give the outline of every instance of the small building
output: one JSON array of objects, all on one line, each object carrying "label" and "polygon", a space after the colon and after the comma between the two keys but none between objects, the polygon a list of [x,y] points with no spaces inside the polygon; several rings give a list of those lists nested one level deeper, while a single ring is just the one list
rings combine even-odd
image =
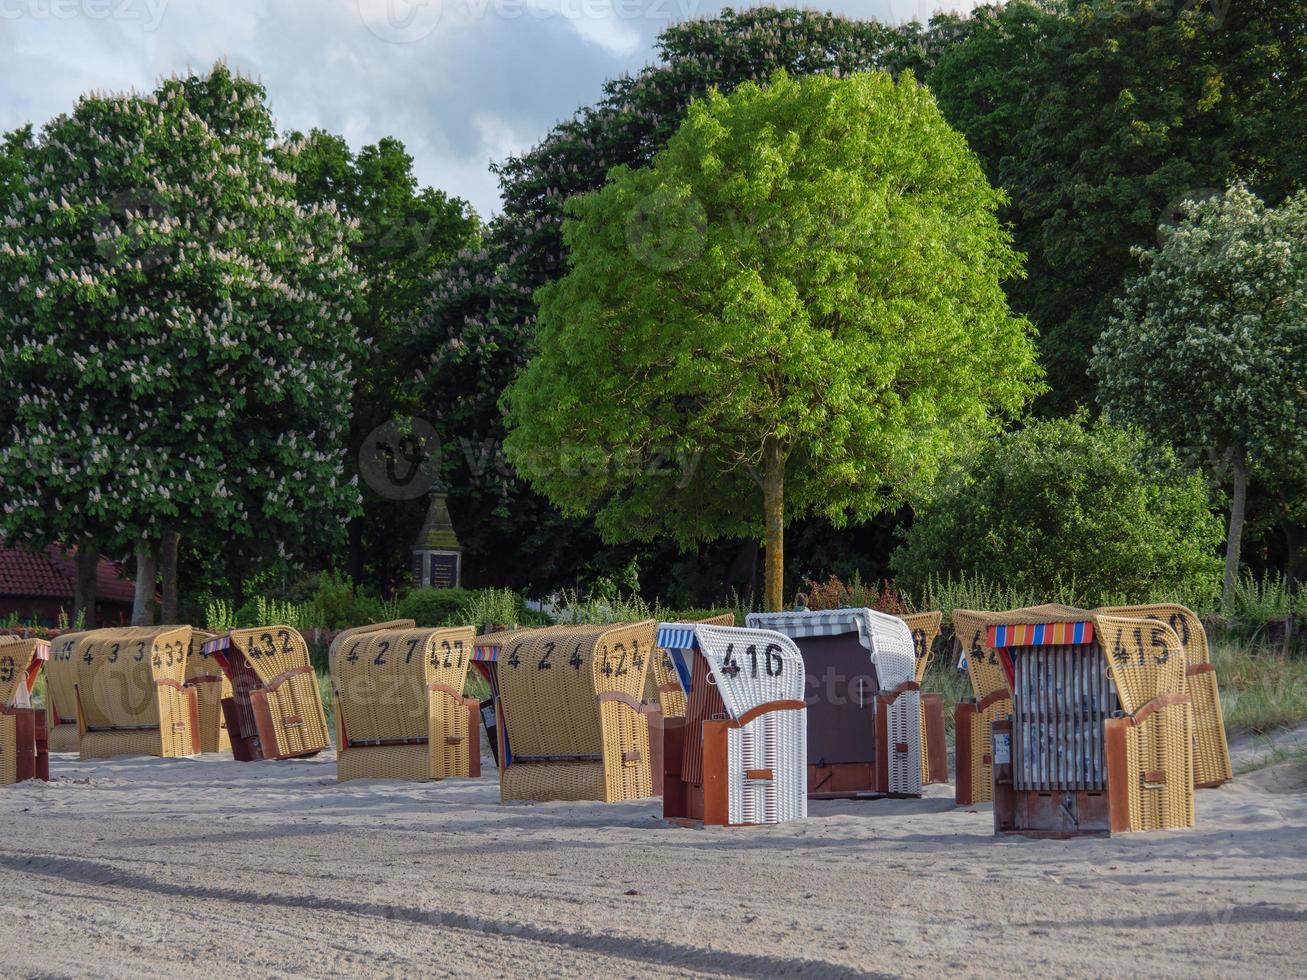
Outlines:
[{"label": "small building", "polygon": [[[0,547],[0,620],[17,616],[22,625],[34,621],[41,626],[57,626],[60,611],[72,615],[76,577],[75,551],[52,545],[35,552],[13,547]],[[125,577],[120,566],[102,557],[97,570],[96,622],[98,626],[118,625],[130,623],[134,596],[134,583]]]}]

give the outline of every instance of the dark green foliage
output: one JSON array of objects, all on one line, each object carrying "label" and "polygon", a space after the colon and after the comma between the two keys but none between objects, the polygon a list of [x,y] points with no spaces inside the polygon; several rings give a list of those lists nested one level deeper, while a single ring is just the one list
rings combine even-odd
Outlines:
[{"label": "dark green foliage", "polygon": [[474,593],[465,589],[445,589],[424,588],[411,591],[399,604],[399,617],[403,619],[413,619],[419,627],[433,627],[451,624],[458,620],[459,615],[473,601]]},{"label": "dark green foliage", "polygon": [[941,485],[936,499],[919,516],[892,560],[899,584],[911,593],[924,593],[930,579],[976,575],[1009,589],[1046,594],[1060,581],[1082,597],[1153,596],[1170,591],[1187,596],[1213,592],[1219,580],[1222,521],[1211,509],[1206,485],[1200,477],[1182,472],[1171,452],[1151,450],[1138,434],[1104,424],[1085,426],[1083,417],[1042,422],[1004,436],[976,455],[970,467]]}]

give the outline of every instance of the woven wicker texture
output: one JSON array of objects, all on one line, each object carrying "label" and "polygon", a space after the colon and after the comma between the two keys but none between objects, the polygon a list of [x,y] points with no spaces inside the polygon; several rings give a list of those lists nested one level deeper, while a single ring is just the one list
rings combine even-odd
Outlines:
[{"label": "woven wicker texture", "polygon": [[352,741],[376,741],[426,739],[429,733],[430,710],[427,691],[435,683],[461,693],[464,689],[475,631],[473,627],[437,629],[409,628],[381,628],[353,634],[343,643],[333,644],[330,660],[332,679],[347,737]]},{"label": "woven wicker texture", "polygon": [[566,763],[539,762],[527,764],[513,764],[501,772],[501,799],[505,801],[593,801],[618,802],[604,797],[607,790],[603,762],[580,762]]},{"label": "woven wicker texture", "polygon": [[901,617],[912,635],[915,661],[915,681],[922,684],[928,666],[933,660],[933,648],[941,630],[942,616],[941,612],[927,612]]},{"label": "woven wicker texture", "polygon": [[700,652],[707,662],[715,686],[730,717],[737,720],[751,709],[772,701],[803,700],[805,676],[803,659],[793,639],[782,633],[762,628],[739,628],[715,626],[697,626],[694,632]]},{"label": "woven wicker texture", "polygon": [[339,754],[337,762],[338,780],[342,782],[355,779],[422,780],[431,779],[427,744],[423,744],[403,745],[359,746]]},{"label": "woven wicker texture", "polygon": [[416,629],[409,620],[349,631],[333,643],[329,656],[340,729],[345,737],[338,749],[341,760],[361,752],[363,761],[374,757],[382,768],[369,771],[360,760],[337,770],[341,780],[363,773],[370,778],[387,778],[394,766],[390,755],[365,751],[379,746],[353,743],[412,743],[421,746],[424,764],[418,770],[405,763],[405,776],[389,778],[429,779],[469,773],[465,743],[469,736],[466,710],[459,699],[432,688],[442,686],[461,695],[465,685],[475,636],[474,627]]},{"label": "woven wicker texture", "polygon": [[[790,710],[766,713],[727,733],[727,761],[730,784],[728,794],[728,811],[731,824],[772,824],[807,817],[807,712]],[[770,771],[772,779],[750,779],[749,772],[758,770]]]},{"label": "woven wicker texture", "polygon": [[1098,615],[1094,619],[1098,643],[1105,657],[1123,709],[1127,714],[1133,714],[1150,701],[1163,694],[1176,694],[1184,692],[1185,654],[1178,637],[1165,623]]},{"label": "woven wicker texture", "polygon": [[17,754],[16,750],[17,738],[17,718],[11,715],[0,715],[0,785],[13,785],[17,780]]},{"label": "woven wicker texture", "polygon": [[212,753],[225,751],[231,748],[221,701],[232,696],[232,685],[213,656],[203,651],[203,644],[216,634],[195,630],[192,635],[186,670],[187,686],[196,690],[198,708],[200,753]]},{"label": "woven wicker texture", "polygon": [[275,625],[250,629],[235,630],[228,634],[230,648],[227,652],[238,709],[242,709],[242,699],[247,706],[250,690],[261,689],[266,694],[276,746],[263,746],[263,756],[307,755],[321,750],[330,744],[323,707],[315,673],[311,667],[307,645],[300,632],[288,626]]},{"label": "woven wicker texture", "polygon": [[604,799],[612,801],[647,798],[653,795],[653,782],[647,717],[628,704],[611,700],[600,703],[600,718],[606,741],[616,745],[603,753],[604,781]]},{"label": "woven wicker texture", "polygon": [[[665,650],[656,649],[650,667],[645,700],[660,705],[664,719],[685,717],[687,705],[685,693],[678,678],[669,653]],[[730,613],[695,621],[698,624],[728,626],[735,626],[735,615]]]},{"label": "woven wicker texture", "polygon": [[1141,722],[1130,726],[1126,735],[1127,761],[1130,783],[1128,794],[1131,830],[1142,831],[1193,828],[1195,821],[1194,799],[1192,710],[1188,703],[1167,705],[1151,713]]},{"label": "woven wicker texture", "polygon": [[1060,604],[1045,604],[1003,612],[975,611],[954,609],[952,616],[955,635],[966,657],[968,673],[975,696],[979,701],[994,693],[1010,691],[1010,684],[997,652],[989,646],[987,632],[989,626],[1003,624],[1028,624],[1033,625],[1092,619],[1092,614],[1088,611]]},{"label": "woven wicker texture", "polygon": [[80,746],[83,758],[101,758],[116,754],[151,754],[169,758],[193,753],[196,735],[187,697],[183,691],[192,632],[189,625],[99,630],[86,634],[87,641],[77,643],[77,690],[83,735]]},{"label": "woven wicker texture", "polygon": [[1163,621],[1175,631],[1185,651],[1187,668],[1185,690],[1190,696],[1193,708],[1194,740],[1194,768],[1196,785],[1213,785],[1229,780],[1233,775],[1216,673],[1210,669],[1194,673],[1192,668],[1210,664],[1208,640],[1204,627],[1196,615],[1185,607],[1171,604],[1156,604],[1124,607],[1105,607],[1095,611],[1105,615]]},{"label": "woven wicker texture", "polygon": [[45,692],[49,730],[49,743],[51,752],[78,752],[80,736],[77,726],[76,691],[78,680],[77,664],[85,646],[95,641],[92,633],[63,634],[54,641],[50,660],[45,666]]},{"label": "woven wicker texture", "polygon": [[51,725],[48,729],[49,734],[48,741],[50,752],[80,752],[80,737],[75,723],[65,723],[57,725]]},{"label": "woven wicker texture", "polygon": [[28,680],[34,662],[39,663],[50,655],[50,647],[47,641],[34,639],[25,641],[14,637],[14,641],[0,646],[0,707],[28,707],[27,695],[30,691]]},{"label": "woven wicker texture", "polygon": [[[647,744],[636,760],[623,714],[600,709],[599,694],[618,693],[639,704],[653,650],[655,623],[649,621],[638,624],[563,626],[478,638],[478,645],[499,645],[498,676],[502,713],[514,759],[504,770],[500,781],[504,799],[564,800],[595,799],[611,802],[632,797],[621,795],[629,791],[649,795],[652,778]],[[613,759],[639,772],[614,772],[611,781],[606,775]],[[562,782],[550,784],[553,773]]]},{"label": "woven wicker texture", "polygon": [[[973,803],[991,802],[993,797],[992,732],[992,722],[1010,717],[1013,709],[1011,698],[1001,698],[982,711],[972,716],[972,740],[973,752],[969,761],[972,779]],[[958,760],[959,764],[963,764],[964,760]]]}]

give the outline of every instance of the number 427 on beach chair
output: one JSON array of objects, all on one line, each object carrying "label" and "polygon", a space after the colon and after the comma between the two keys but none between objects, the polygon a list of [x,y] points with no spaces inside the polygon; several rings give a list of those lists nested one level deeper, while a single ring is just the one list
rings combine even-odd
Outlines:
[{"label": "number 427 on beach chair", "polygon": [[774,631],[698,624],[661,624],[656,645],[667,651],[687,696],[686,725],[666,728],[664,746],[664,817],[675,822],[734,826],[778,823],[807,816],[807,708],[804,699],[804,664],[796,644],[788,637]]}]

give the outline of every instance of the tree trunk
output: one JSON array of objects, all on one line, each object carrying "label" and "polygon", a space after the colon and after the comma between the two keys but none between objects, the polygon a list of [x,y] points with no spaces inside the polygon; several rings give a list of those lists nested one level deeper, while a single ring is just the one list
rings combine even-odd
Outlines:
[{"label": "tree trunk", "polygon": [[131,626],[154,626],[157,557],[154,543],[145,538],[137,542],[136,553],[137,565],[133,611]]},{"label": "tree trunk", "polygon": [[1233,483],[1226,553],[1223,589],[1223,604],[1228,609],[1232,605],[1239,572],[1242,533],[1245,516],[1247,485],[1247,463],[1246,450],[1242,447],[1236,447],[1231,454],[1233,477]]},{"label": "tree trunk", "polygon": [[161,620],[164,625],[175,625],[180,623],[179,612],[178,560],[180,534],[176,530],[168,529],[163,533],[159,548],[159,569],[162,582],[162,597]]},{"label": "tree trunk", "polygon": [[764,468],[762,484],[764,508],[765,535],[765,549],[764,605],[767,611],[782,611],[784,607],[783,585],[784,549],[784,463],[778,442],[770,437],[764,442]]},{"label": "tree trunk", "polygon": [[100,554],[98,546],[92,540],[84,539],[77,545],[76,562],[76,574],[74,586],[74,601],[70,625],[75,628],[94,629],[96,625],[97,575]]}]

